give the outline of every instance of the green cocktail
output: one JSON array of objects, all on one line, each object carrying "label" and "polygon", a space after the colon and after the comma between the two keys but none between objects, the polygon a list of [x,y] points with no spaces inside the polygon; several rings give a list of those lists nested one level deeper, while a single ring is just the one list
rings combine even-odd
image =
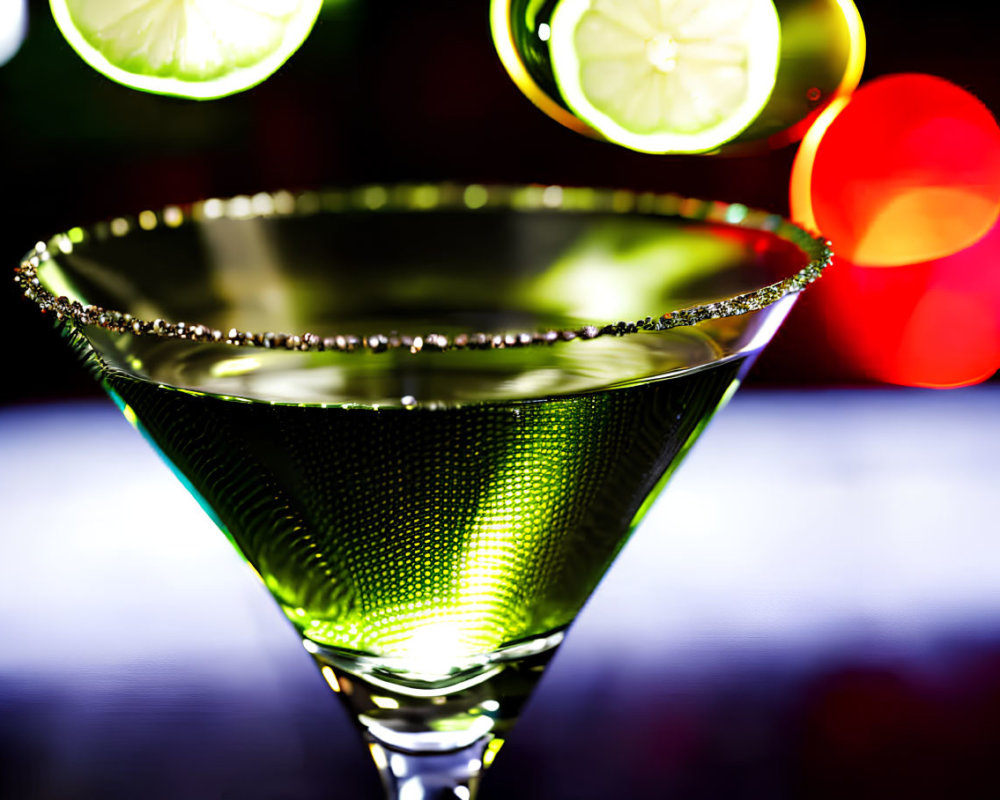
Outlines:
[{"label": "green cocktail", "polygon": [[672,469],[772,335],[800,289],[817,276],[829,257],[826,246],[772,215],[676,197],[566,189],[425,186],[241,198],[170,209],[55,237],[26,260],[19,275],[30,296],[62,319],[69,339],[133,423],[147,435],[264,582],[364,731],[393,797],[407,781],[413,796],[468,797],[562,637]]}]

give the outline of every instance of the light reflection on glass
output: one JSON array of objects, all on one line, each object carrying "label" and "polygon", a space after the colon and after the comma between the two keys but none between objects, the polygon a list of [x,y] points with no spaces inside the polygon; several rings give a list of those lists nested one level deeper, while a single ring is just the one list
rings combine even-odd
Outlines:
[{"label": "light reflection on glass", "polygon": [[227,377],[248,374],[260,368],[261,364],[260,360],[251,356],[242,356],[235,358],[222,360],[212,365],[211,374],[215,377]]},{"label": "light reflection on glass", "polygon": [[341,690],[337,676],[331,668],[327,666],[323,666],[321,669],[321,673],[326,682],[334,692],[339,693]]}]

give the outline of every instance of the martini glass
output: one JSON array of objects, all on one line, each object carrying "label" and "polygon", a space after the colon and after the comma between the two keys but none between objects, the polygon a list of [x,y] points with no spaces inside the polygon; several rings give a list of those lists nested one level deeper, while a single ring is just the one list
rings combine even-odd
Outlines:
[{"label": "martini glass", "polygon": [[261,580],[362,732],[390,798],[471,798],[564,634],[672,471],[776,330],[798,294],[830,262],[829,246],[778,217],[732,205],[660,195],[574,188],[425,185],[255,195],[176,206],[68,231],[36,246],[16,272],[25,294],[56,319],[65,337],[135,427],[147,437]]}]

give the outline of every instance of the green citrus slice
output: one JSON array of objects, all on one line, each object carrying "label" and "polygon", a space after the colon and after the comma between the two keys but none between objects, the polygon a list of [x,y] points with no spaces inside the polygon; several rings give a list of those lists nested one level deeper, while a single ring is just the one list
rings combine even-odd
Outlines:
[{"label": "green citrus slice", "polygon": [[50,0],[51,10],[61,32],[76,51],[88,64],[109,78],[130,87],[144,91],[200,99],[216,98],[248,89],[270,76],[295,52],[309,34],[324,0]]},{"label": "green citrus slice", "polygon": [[610,141],[637,151],[656,153],[689,153],[710,151],[732,139],[753,122],[767,102],[775,83],[781,40],[778,16],[772,0],[560,0],[551,17],[550,57],[557,84],[569,108]]}]

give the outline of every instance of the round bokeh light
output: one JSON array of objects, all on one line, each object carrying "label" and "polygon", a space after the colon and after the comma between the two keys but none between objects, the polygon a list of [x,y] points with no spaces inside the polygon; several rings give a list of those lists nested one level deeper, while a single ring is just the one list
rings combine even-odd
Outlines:
[{"label": "round bokeh light", "polygon": [[855,376],[897,384],[944,388],[972,384],[989,378],[1000,366],[1000,128],[988,109],[968,92],[942,79],[928,75],[904,74],[876,79],[827,109],[805,137],[792,170],[791,205],[793,219],[830,237],[838,258],[817,292],[833,346]]},{"label": "round bokeh light", "polygon": [[948,388],[974,384],[990,378],[1000,367],[1000,270],[984,271],[983,265],[1000,263],[1000,225],[974,245],[942,259],[888,268],[860,267],[838,257],[816,288],[815,299],[828,334],[829,344],[852,377],[895,384],[936,388]]},{"label": "round bokeh light", "polygon": [[874,80],[828,109],[805,137],[793,167],[791,200],[794,219],[822,232],[836,243],[837,254],[861,266],[897,266],[950,255],[974,243],[992,227],[1000,211],[1000,128],[988,109],[968,92],[936,76],[902,73]]}]

